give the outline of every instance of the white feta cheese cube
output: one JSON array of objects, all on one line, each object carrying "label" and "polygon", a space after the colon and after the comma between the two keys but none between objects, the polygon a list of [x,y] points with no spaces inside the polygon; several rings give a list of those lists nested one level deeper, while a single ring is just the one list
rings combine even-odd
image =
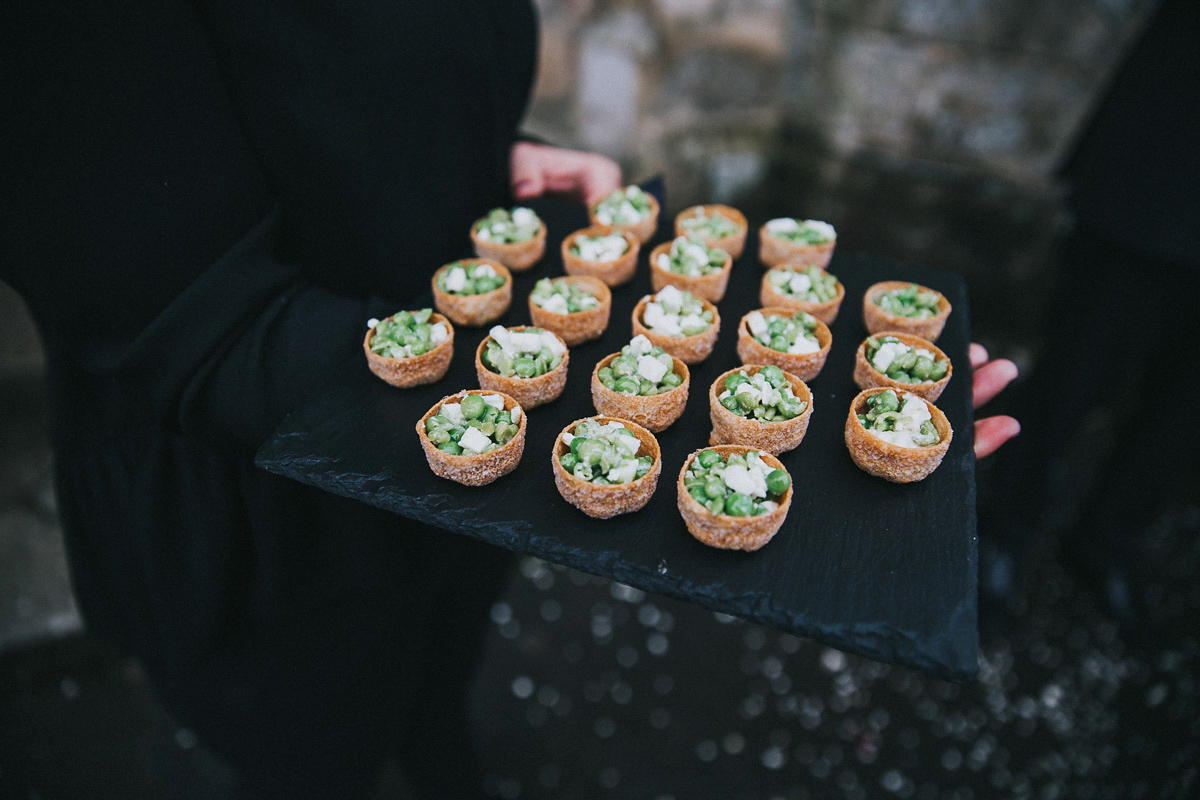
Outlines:
[{"label": "white feta cheese cube", "polygon": [[613,439],[618,450],[626,457],[635,457],[641,446],[641,441],[634,435],[617,434]]},{"label": "white feta cheese cube", "polygon": [[710,324],[697,314],[689,314],[679,320],[678,326],[680,333],[687,331],[701,331],[707,329]]},{"label": "white feta cheese cube", "polygon": [[766,480],[759,472],[751,470],[747,467],[739,464],[727,465],[722,476],[724,484],[733,491],[748,495],[752,497],[766,497]]},{"label": "white feta cheese cube", "polygon": [[630,482],[635,478],[638,466],[636,461],[626,461],[616,467],[610,469],[606,476],[609,481],[615,484],[621,484]]},{"label": "white feta cheese cube", "polygon": [[837,236],[834,227],[826,221],[811,220],[805,220],[804,225],[810,230],[820,235],[824,239],[833,239]]},{"label": "white feta cheese cube", "polygon": [[468,450],[478,454],[491,443],[491,439],[477,429],[472,427],[468,427],[463,434],[458,443],[463,450]]},{"label": "white feta cheese cube", "polygon": [[649,352],[653,349],[653,345],[644,334],[639,334],[632,338],[629,344],[631,351],[635,354],[641,355]]},{"label": "white feta cheese cube", "polygon": [[747,326],[751,334],[756,337],[760,336],[768,330],[768,324],[761,312],[755,310],[746,316]]},{"label": "white feta cheese cube", "polygon": [[919,428],[921,422],[926,421],[932,418],[925,401],[916,395],[909,393],[903,393],[903,404],[900,410],[900,415],[911,417]]},{"label": "white feta cheese cube", "polygon": [[637,374],[654,384],[658,384],[669,369],[658,359],[649,355],[643,355],[638,358]]},{"label": "white feta cheese cube", "polygon": [[466,270],[459,266],[455,266],[450,269],[447,274],[445,280],[445,284],[447,291],[454,292],[463,290],[466,286],[467,278]]},{"label": "white feta cheese cube", "polygon": [[881,372],[886,372],[896,357],[900,355],[907,349],[905,345],[899,343],[885,342],[879,347],[871,361],[873,367]]},{"label": "white feta cheese cube", "polygon": [[510,332],[510,339],[513,349],[518,352],[525,353],[536,353],[542,346],[542,337],[541,333],[528,332],[522,331]]},{"label": "white feta cheese cube", "polygon": [[668,285],[659,291],[655,296],[655,300],[672,313],[678,313],[683,304],[683,294],[676,286]]},{"label": "white feta cheese cube", "polygon": [[793,232],[799,229],[800,225],[796,219],[792,218],[778,218],[767,221],[766,228],[769,233],[776,234],[780,234]]},{"label": "white feta cheese cube", "polygon": [[681,328],[677,317],[668,314],[661,304],[651,301],[645,308],[643,316],[643,323],[650,329],[667,336],[678,336],[681,332]]},{"label": "white feta cheese cube", "polygon": [[464,420],[459,403],[444,403],[441,407],[440,411],[441,415],[445,417],[456,425],[461,425]]},{"label": "white feta cheese cube", "polygon": [[504,399],[501,395],[495,394],[481,395],[485,404],[496,408],[502,410],[504,406]]},{"label": "white feta cheese cube", "polygon": [[552,294],[542,302],[541,306],[546,312],[562,314],[568,313],[568,303],[566,298],[560,294]]},{"label": "white feta cheese cube", "polygon": [[560,356],[566,351],[566,347],[562,341],[554,334],[548,331],[543,331],[538,335],[539,341],[538,349],[543,347],[547,348],[553,355]]},{"label": "white feta cheese cube", "polygon": [[818,352],[821,349],[819,344],[811,340],[804,336],[798,336],[788,350],[788,354],[805,354]]}]

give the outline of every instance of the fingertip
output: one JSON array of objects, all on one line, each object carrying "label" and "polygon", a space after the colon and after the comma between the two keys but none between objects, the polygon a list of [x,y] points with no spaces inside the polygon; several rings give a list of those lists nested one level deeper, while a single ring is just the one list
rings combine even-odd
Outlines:
[{"label": "fingertip", "polygon": [[532,180],[522,180],[517,182],[513,186],[513,194],[516,199],[528,199],[537,195],[537,186]]}]

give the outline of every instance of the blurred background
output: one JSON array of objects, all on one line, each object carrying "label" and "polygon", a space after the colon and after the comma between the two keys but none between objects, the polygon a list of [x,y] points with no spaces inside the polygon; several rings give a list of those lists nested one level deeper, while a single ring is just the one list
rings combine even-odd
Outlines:
[{"label": "blurred background", "polygon": [[[969,686],[950,684],[530,559],[523,560],[494,616],[492,642],[477,684],[478,732],[497,797],[760,798],[850,797],[1188,797],[1199,791],[1198,636],[1182,624],[1200,607],[1195,580],[1200,512],[1193,501],[1165,510],[1151,539],[1159,558],[1150,597],[1173,635],[1147,643],[1118,626],[1099,595],[1058,558],[1053,541],[1037,543],[984,612],[980,678]],[[541,69],[526,128],[547,141],[612,155],[632,182],[663,174],[670,215],[695,202],[722,202],[741,208],[754,224],[782,215],[824,219],[837,227],[841,249],[955,270],[969,285],[973,337],[1029,373],[1039,356],[1059,245],[1071,224],[1062,172],[1117,68],[1158,4],[1152,0],[538,0],[542,21]],[[0,797],[219,797],[229,783],[224,767],[158,708],[136,665],[86,636],[74,606],[54,508],[39,343],[19,298],[0,283]],[[385,775],[380,797],[404,797],[403,777]]]}]

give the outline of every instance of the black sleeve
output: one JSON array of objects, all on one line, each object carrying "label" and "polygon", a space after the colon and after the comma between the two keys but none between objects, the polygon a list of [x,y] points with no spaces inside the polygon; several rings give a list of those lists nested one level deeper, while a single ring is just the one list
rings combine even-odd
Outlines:
[{"label": "black sleeve", "polygon": [[[371,303],[376,294],[404,304],[439,264],[462,253],[471,219],[506,187],[507,150],[524,101],[520,78],[531,75],[532,50],[509,35],[519,16],[497,20],[496,10],[523,2],[227,3],[152,3],[14,3],[0,32],[6,54],[1,84],[29,102],[5,124],[10,153],[19,152],[0,252],[0,274],[28,300],[46,345],[60,430],[120,436],[121,427],[163,423],[253,448],[295,403],[364,365],[360,346],[366,319],[401,307]],[[526,57],[498,58],[499,50]]]},{"label": "black sleeve", "polygon": [[235,108],[282,208],[285,251],[313,280],[345,290],[366,290],[401,296],[426,288],[429,274],[448,260],[468,253],[470,224],[490,208],[508,202],[508,156],[525,105],[535,63],[536,23],[529,0],[367,0],[350,4],[328,0],[309,2],[198,0],[200,14],[224,71]]}]

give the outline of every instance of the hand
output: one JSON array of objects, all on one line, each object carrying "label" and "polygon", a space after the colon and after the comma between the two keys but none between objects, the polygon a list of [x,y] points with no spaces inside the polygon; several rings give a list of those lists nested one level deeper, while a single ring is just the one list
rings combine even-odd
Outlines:
[{"label": "hand", "polygon": [[[1006,359],[988,360],[988,353],[983,346],[973,342],[969,346],[969,357],[973,371],[972,396],[974,408],[978,408],[993,398],[1018,375],[1016,364]],[[974,449],[977,460],[993,453],[1002,445],[1020,432],[1020,424],[1014,417],[998,415],[979,419],[974,424],[975,441]]]},{"label": "hand", "polygon": [[548,193],[590,204],[622,185],[621,168],[615,161],[599,154],[525,142],[517,142],[510,153],[510,166],[513,196],[518,200],[530,200]]}]

